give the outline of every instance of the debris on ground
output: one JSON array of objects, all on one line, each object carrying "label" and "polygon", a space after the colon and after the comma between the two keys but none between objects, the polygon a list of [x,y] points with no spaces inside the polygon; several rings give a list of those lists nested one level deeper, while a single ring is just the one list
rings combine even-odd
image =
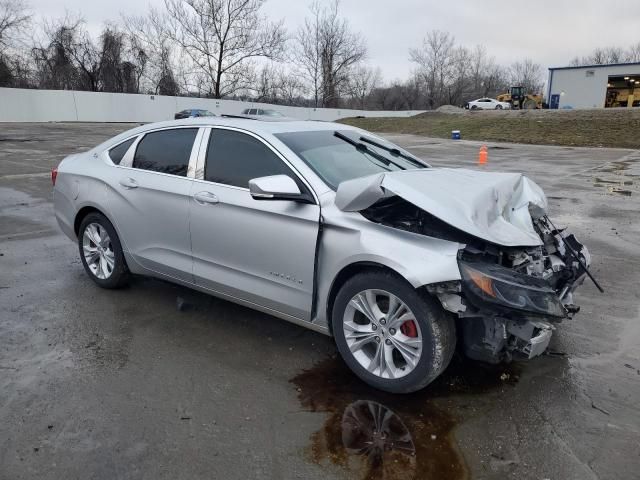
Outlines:
[{"label": "debris on ground", "polygon": [[436,112],[450,114],[459,114],[464,113],[464,109],[461,108],[453,105],[442,105],[435,110]]},{"label": "debris on ground", "polygon": [[183,312],[188,310],[192,307],[191,306],[188,302],[187,303],[183,297],[177,296],[176,301],[176,306],[178,311]]}]

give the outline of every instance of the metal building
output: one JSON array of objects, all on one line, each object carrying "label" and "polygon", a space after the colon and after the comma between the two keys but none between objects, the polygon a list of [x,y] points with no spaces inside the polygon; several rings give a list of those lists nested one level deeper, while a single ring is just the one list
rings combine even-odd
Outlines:
[{"label": "metal building", "polygon": [[594,65],[570,67],[549,68],[547,99],[550,109],[577,108],[589,108],[636,107],[640,106],[640,63],[620,63],[622,64]]}]

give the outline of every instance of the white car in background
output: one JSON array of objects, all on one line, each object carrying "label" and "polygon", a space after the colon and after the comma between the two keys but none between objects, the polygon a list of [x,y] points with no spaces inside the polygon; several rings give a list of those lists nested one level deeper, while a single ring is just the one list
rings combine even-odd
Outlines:
[{"label": "white car in background", "polygon": [[489,110],[493,110],[510,109],[511,107],[510,103],[504,102],[500,102],[495,99],[486,97],[482,98],[468,102],[465,106],[466,109],[476,110],[478,109]]}]

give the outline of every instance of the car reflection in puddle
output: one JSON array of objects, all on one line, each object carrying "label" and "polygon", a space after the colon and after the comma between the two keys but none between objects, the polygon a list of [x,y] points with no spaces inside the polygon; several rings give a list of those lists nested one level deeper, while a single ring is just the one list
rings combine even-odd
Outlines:
[{"label": "car reflection in puddle", "polygon": [[452,433],[459,419],[446,397],[487,392],[511,387],[519,378],[518,364],[490,366],[455,358],[445,373],[425,389],[414,394],[394,395],[374,390],[355,377],[338,358],[330,358],[295,376],[292,381],[297,387],[298,397],[305,410],[328,413],[323,427],[312,435],[308,452],[312,461],[320,465],[331,463],[349,471],[349,477],[368,479],[460,479],[468,477],[466,466]]},{"label": "car reflection in puddle", "polygon": [[351,460],[358,457],[360,461],[366,463],[364,468],[369,470],[370,476],[374,474],[378,477],[385,478],[394,478],[393,470],[397,470],[405,476],[414,477],[416,472],[416,449],[410,432],[398,415],[384,405],[373,401],[360,400],[350,404],[345,408],[341,422],[342,443]]}]

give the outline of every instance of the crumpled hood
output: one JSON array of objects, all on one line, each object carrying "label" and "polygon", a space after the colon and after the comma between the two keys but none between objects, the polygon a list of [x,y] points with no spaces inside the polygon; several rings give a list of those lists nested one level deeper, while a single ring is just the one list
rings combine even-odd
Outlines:
[{"label": "crumpled hood", "polygon": [[492,243],[504,246],[539,246],[542,242],[534,229],[528,207],[530,203],[547,211],[547,200],[541,188],[522,174],[510,173],[485,172],[463,169],[439,168],[429,168],[382,173],[343,182],[338,187],[335,200],[336,206],[343,211],[360,211],[372,205],[380,199],[396,195],[454,227]]}]

